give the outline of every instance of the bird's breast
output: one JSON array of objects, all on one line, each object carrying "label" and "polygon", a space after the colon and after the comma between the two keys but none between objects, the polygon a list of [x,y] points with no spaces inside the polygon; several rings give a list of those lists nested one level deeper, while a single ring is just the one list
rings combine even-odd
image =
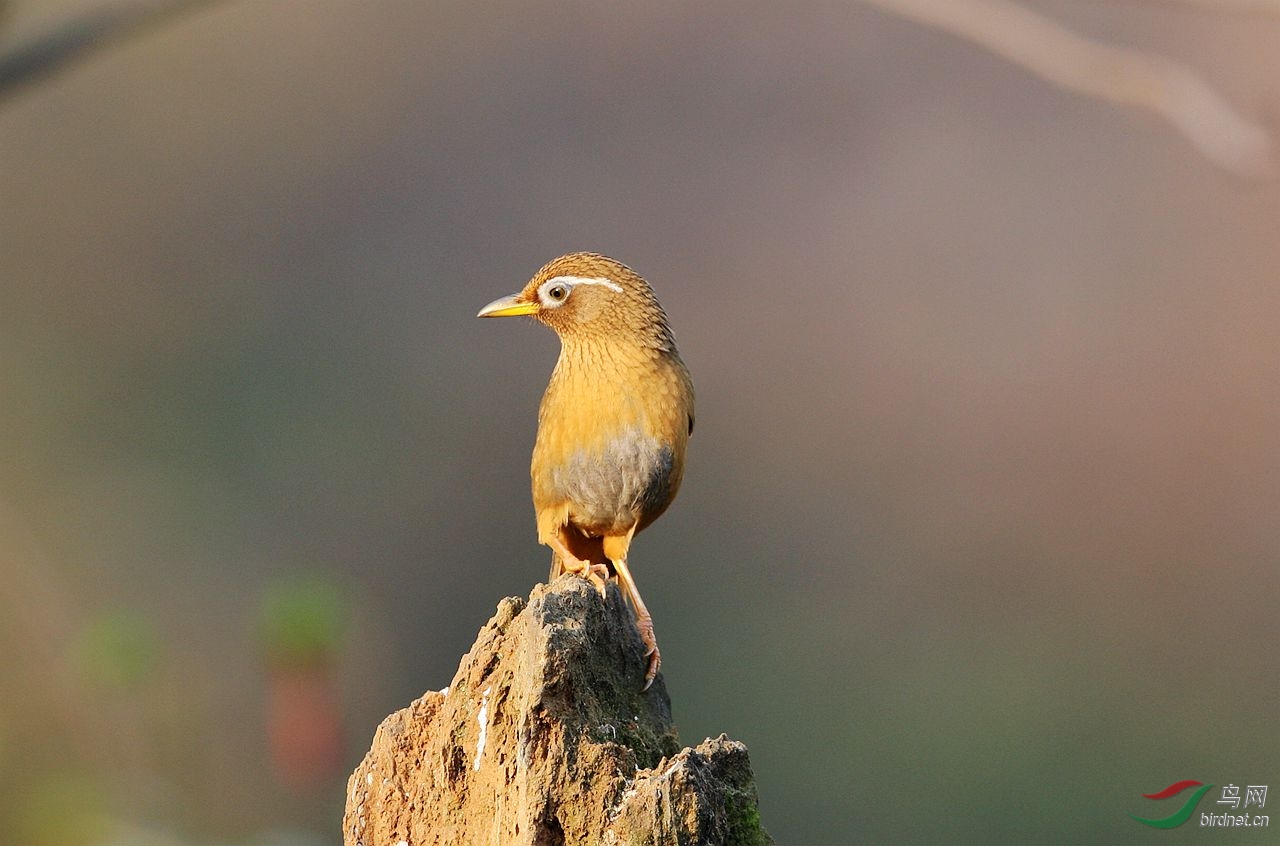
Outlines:
[{"label": "bird's breast", "polygon": [[553,510],[590,535],[620,534],[643,528],[666,509],[680,487],[691,403],[680,372],[650,365],[622,376],[607,369],[588,370],[559,365],[542,403],[532,465],[533,496],[536,511]]},{"label": "bird's breast", "polygon": [[547,501],[567,503],[569,521],[590,535],[623,534],[638,523],[647,523],[663,511],[672,499],[677,481],[674,450],[670,445],[634,429],[621,432],[594,447],[583,447],[571,451],[561,460],[544,469],[542,498]]}]

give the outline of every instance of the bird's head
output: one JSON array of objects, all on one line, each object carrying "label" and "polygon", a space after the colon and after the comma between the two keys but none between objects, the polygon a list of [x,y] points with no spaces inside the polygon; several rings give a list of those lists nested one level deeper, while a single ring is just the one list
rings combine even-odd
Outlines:
[{"label": "bird's head", "polygon": [[553,329],[562,339],[576,341],[603,340],[634,343],[661,349],[674,349],[674,344],[666,316],[647,282],[627,266],[613,259],[595,253],[575,252],[556,258],[540,269],[518,293],[495,300],[479,311],[478,317],[531,316]]}]

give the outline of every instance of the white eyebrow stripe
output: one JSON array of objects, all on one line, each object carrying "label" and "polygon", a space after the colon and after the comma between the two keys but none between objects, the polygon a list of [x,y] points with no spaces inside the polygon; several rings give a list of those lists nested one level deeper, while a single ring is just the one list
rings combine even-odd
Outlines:
[{"label": "white eyebrow stripe", "polygon": [[589,285],[600,285],[608,288],[616,293],[622,293],[623,289],[620,285],[607,278],[602,277],[598,278],[588,278],[566,275],[564,276],[558,276],[547,281],[552,282],[558,282],[570,285],[570,286],[582,284]]}]

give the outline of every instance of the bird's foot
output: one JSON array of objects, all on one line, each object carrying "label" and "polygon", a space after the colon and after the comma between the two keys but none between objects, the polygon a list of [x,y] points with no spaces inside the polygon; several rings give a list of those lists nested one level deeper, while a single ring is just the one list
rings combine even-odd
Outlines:
[{"label": "bird's foot", "polygon": [[651,618],[646,614],[637,618],[637,623],[642,641],[646,648],[645,656],[648,660],[644,684],[641,692],[648,690],[652,684],[661,665],[661,656],[654,633]]},{"label": "bird's foot", "polygon": [[595,586],[601,598],[605,600],[606,592],[606,585],[610,575],[609,568],[602,564],[594,563],[589,565],[587,577]]},{"label": "bird's foot", "polygon": [[609,575],[609,570],[604,564],[593,563],[575,558],[562,557],[564,569],[589,581],[596,589],[603,600],[605,596],[607,579]]}]

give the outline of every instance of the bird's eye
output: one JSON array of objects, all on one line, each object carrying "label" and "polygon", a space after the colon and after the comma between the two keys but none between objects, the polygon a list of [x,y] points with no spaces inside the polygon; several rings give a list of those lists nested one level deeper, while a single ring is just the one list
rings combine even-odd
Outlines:
[{"label": "bird's eye", "polygon": [[549,298],[554,301],[559,302],[563,301],[568,296],[568,290],[566,286],[561,285],[557,285],[550,288],[547,293]]}]

